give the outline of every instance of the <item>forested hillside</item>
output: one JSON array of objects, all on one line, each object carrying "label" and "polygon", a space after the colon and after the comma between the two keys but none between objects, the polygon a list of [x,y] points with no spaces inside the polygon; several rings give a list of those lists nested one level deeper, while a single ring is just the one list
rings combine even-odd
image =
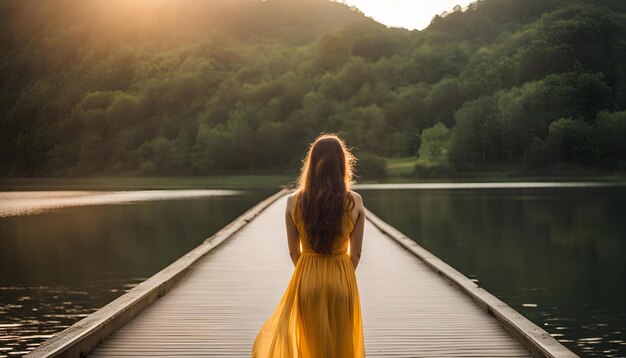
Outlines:
[{"label": "forested hillside", "polygon": [[429,170],[440,168],[456,172],[516,167],[528,172],[573,167],[626,172],[626,2],[619,0],[482,0],[434,18],[430,26],[422,31],[387,28],[342,4],[320,0],[133,0],[55,0],[5,0],[0,3],[0,176],[172,175],[296,171],[310,140],[323,131],[340,131],[365,164],[376,155],[390,157],[419,156],[419,167]]}]

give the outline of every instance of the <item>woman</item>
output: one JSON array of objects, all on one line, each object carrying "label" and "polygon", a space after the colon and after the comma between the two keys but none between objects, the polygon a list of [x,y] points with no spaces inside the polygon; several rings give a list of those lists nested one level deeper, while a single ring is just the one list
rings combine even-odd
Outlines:
[{"label": "woman", "polygon": [[355,159],[347,149],[344,142],[335,134],[322,134],[311,144],[299,176],[297,190],[288,197],[285,215],[289,253],[295,266],[293,274],[287,288],[274,312],[264,324],[257,336],[252,349],[252,357],[304,357],[319,358],[365,357],[360,302],[355,271],[361,256],[365,212],[361,196],[350,190],[352,179],[352,166]]}]

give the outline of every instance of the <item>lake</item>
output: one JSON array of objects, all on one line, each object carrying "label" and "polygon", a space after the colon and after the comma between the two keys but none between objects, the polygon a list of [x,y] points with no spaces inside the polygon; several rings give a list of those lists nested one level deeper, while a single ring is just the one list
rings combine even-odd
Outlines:
[{"label": "lake", "polygon": [[[626,219],[626,186],[522,187],[514,184],[498,185],[428,184],[414,187],[398,185],[356,187],[370,210],[540,326],[581,356],[626,356]],[[0,196],[0,356],[18,356],[111,301],[180,257],[275,190],[265,188],[231,191],[160,191],[103,193],[62,191],[29,193],[2,192]],[[367,241],[365,237],[362,251],[367,255]]]}]

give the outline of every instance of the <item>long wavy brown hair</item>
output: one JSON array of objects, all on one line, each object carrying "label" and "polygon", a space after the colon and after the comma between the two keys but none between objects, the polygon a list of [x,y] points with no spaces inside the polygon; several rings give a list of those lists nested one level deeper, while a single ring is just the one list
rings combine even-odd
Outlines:
[{"label": "long wavy brown hair", "polygon": [[321,133],[311,144],[304,160],[297,182],[298,210],[303,221],[307,239],[312,249],[318,253],[330,254],[336,242],[342,235],[342,219],[346,210],[352,210],[355,204],[354,199],[350,193],[353,177],[353,167],[356,159],[347,148],[344,142],[336,133]]}]

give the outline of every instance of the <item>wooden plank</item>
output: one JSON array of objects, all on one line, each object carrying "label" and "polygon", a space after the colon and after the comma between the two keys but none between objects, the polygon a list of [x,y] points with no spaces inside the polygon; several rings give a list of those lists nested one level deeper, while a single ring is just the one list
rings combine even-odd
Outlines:
[{"label": "wooden plank", "polygon": [[[91,357],[130,356],[180,356],[243,357],[250,356],[253,341],[262,324],[272,313],[286,288],[293,271],[293,265],[288,254],[284,224],[285,195],[277,200],[228,240],[197,261],[166,295],[159,298],[131,321],[104,340],[90,353]],[[363,254],[357,270],[357,275],[362,307],[366,355],[372,357],[529,357],[530,353],[504,330],[498,321],[456,285],[444,279],[410,251],[398,244],[374,225],[369,216],[366,221]]]}]

